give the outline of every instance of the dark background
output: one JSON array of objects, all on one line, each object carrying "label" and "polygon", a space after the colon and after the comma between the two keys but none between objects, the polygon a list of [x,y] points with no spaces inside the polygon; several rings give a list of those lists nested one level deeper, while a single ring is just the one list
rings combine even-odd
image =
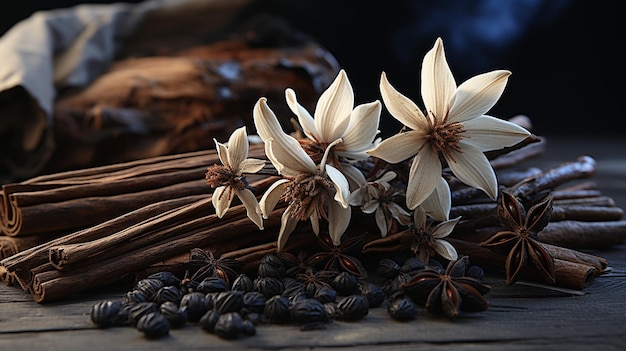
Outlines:
[{"label": "dark background", "polygon": [[[420,70],[422,58],[439,36],[443,38],[448,61],[458,84],[474,75],[496,69],[507,69],[513,72],[503,96],[489,114],[504,118],[520,114],[528,115],[533,122],[536,135],[609,135],[624,134],[617,125],[625,115],[619,107],[623,100],[623,55],[620,48],[624,43],[618,19],[621,14],[617,1],[531,0],[418,1],[400,0],[396,1],[264,0],[251,5],[246,14],[268,12],[283,17],[296,28],[311,35],[332,52],[346,70],[355,90],[357,104],[380,99],[378,88],[381,71],[386,71],[390,82],[401,92],[423,106],[420,95]],[[10,10],[4,9],[1,33],[9,29],[13,24],[38,10],[66,7],[81,3],[105,3],[113,1],[73,1],[46,0],[13,3]],[[384,110],[383,135],[395,132],[399,126]]]}]

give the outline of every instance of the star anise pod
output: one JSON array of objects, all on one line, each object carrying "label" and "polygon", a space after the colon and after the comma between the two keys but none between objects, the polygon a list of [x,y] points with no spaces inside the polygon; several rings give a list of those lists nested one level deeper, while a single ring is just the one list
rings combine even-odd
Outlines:
[{"label": "star anise pod", "polygon": [[411,277],[409,281],[401,285],[400,289],[415,302],[425,307],[430,313],[437,314],[442,313],[451,318],[457,317],[460,311],[473,312],[485,311],[489,306],[483,296],[491,290],[490,286],[483,284],[477,279],[465,275],[469,264],[469,256],[462,256],[456,260],[450,261],[444,273],[432,268],[427,268]]},{"label": "star anise pod", "polygon": [[230,286],[230,282],[238,276],[238,270],[241,266],[241,262],[235,259],[229,258],[215,258],[214,254],[210,251],[197,248],[192,248],[190,254],[190,258],[188,263],[189,269],[193,272],[188,280],[199,282],[207,277],[218,277],[224,279],[228,286]]},{"label": "star anise pod", "polygon": [[328,234],[320,233],[319,238],[323,251],[311,255],[306,262],[309,265],[318,267],[324,270],[342,270],[353,274],[360,278],[367,278],[367,271],[363,266],[359,259],[351,255],[353,251],[359,253],[365,242],[366,236],[356,236],[343,241],[340,246],[335,246],[332,240]]},{"label": "star anise pod", "polygon": [[548,194],[542,200],[535,204],[527,211],[520,200],[508,192],[503,191],[497,207],[497,214],[505,230],[499,232],[479,245],[498,251],[508,252],[505,265],[506,277],[506,284],[511,284],[518,280],[522,271],[530,263],[539,276],[551,284],[555,284],[554,260],[538,240],[538,234],[549,222],[552,211],[552,195]]}]

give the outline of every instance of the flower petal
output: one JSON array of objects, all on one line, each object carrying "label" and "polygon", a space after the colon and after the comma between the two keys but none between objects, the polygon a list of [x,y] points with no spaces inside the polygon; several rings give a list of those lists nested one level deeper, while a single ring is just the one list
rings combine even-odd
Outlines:
[{"label": "flower petal", "polygon": [[456,224],[460,221],[461,217],[460,216],[454,219],[442,222],[437,225],[432,233],[432,236],[439,239],[448,236],[453,230]]},{"label": "flower petal", "polygon": [[449,260],[456,260],[458,257],[457,251],[455,249],[453,245],[448,242],[444,240],[434,240],[433,245],[435,251],[443,257]]},{"label": "flower petal", "polygon": [[306,109],[301,105],[297,101],[296,94],[292,89],[288,88],[285,92],[287,104],[292,111],[298,118],[299,123],[302,128],[303,132],[311,139],[315,140],[319,140],[320,136],[316,129],[314,119]]},{"label": "flower petal", "polygon": [[351,208],[349,207],[345,208],[340,204],[338,202],[330,201],[328,207],[328,222],[329,234],[335,246],[339,246],[341,243],[341,239],[344,233],[348,227],[350,222],[351,216]]},{"label": "flower petal", "polygon": [[231,168],[237,169],[242,161],[248,157],[248,153],[249,147],[245,127],[240,127],[233,132],[230,137],[228,143],[228,157],[229,163]]},{"label": "flower petal", "polygon": [[424,209],[429,216],[438,221],[444,221],[448,220],[451,207],[451,192],[448,184],[444,178],[440,176],[440,180],[437,184],[434,191],[424,201],[420,206]]},{"label": "flower petal", "polygon": [[262,215],[266,219],[268,218],[270,213],[272,212],[279,201],[287,186],[290,180],[284,179],[279,179],[271,185],[265,192],[262,196],[259,203]]},{"label": "flower petal", "polygon": [[485,114],[488,111],[494,106],[502,94],[506,85],[511,72],[504,70],[497,70],[472,77],[463,83],[457,88],[454,103],[450,109],[448,117],[448,122],[464,122]]},{"label": "flower petal", "polygon": [[450,169],[459,180],[467,185],[474,187],[483,191],[494,200],[496,200],[498,189],[497,179],[491,165],[485,155],[479,149],[467,144],[462,147],[462,152],[453,152],[453,156],[457,162],[455,162],[447,158]]},{"label": "flower petal", "polygon": [[350,164],[342,163],[341,165],[342,169],[342,173],[346,176],[350,184],[350,189],[355,189],[359,187],[368,184],[362,171]]},{"label": "flower petal", "polygon": [[396,90],[388,81],[384,71],[381,76],[380,89],[383,100],[391,115],[403,124],[413,130],[419,130],[423,131],[428,130],[429,126],[425,116],[416,104],[411,100]]},{"label": "flower petal", "polygon": [[220,219],[225,214],[230,206],[231,202],[234,197],[234,189],[226,186],[221,186],[216,188],[213,194],[211,199],[217,215]]},{"label": "flower petal", "polygon": [[218,157],[223,165],[227,167],[230,167],[230,163],[228,157],[228,149],[226,145],[222,143],[218,142],[214,137],[214,141],[216,145],[216,149],[217,151]]},{"label": "flower petal", "polygon": [[378,132],[380,116],[382,107],[380,101],[376,101],[371,103],[357,106],[352,113],[347,129],[342,137],[343,144],[337,146],[336,151],[339,156],[343,156],[342,151],[349,151],[353,153],[356,151],[362,151],[361,158],[355,158],[352,153],[349,158],[358,159],[365,159],[369,156],[364,151],[373,147],[373,142]]},{"label": "flower petal", "polygon": [[415,155],[422,146],[427,140],[421,132],[415,131],[408,131],[408,132],[396,134],[381,142],[373,149],[366,151],[370,155],[382,159],[390,163],[399,163]]},{"label": "flower petal", "polygon": [[319,212],[316,210],[315,212],[314,210],[309,219],[311,223],[312,229],[315,235],[319,237],[320,229],[319,219],[320,220]]},{"label": "flower petal", "polygon": [[326,172],[333,183],[336,190],[334,198],[341,206],[345,208],[349,208],[348,200],[350,195],[349,185],[348,181],[342,173],[338,170],[330,165],[326,165]]},{"label": "flower petal", "polygon": [[456,83],[446,60],[442,39],[438,38],[433,47],[425,56],[423,60],[421,74],[421,93],[427,111],[433,114],[438,122],[442,122],[447,116],[455,95],[456,87]]},{"label": "flower petal", "polygon": [[248,174],[257,172],[264,168],[265,164],[265,161],[260,159],[255,159],[250,158],[243,160],[239,165],[238,170],[240,174],[243,173],[248,173]]},{"label": "flower petal", "polygon": [[372,200],[364,203],[361,207],[361,211],[366,214],[370,214],[377,210],[380,206],[380,202],[377,200]]},{"label": "flower petal", "polygon": [[442,167],[436,153],[427,145],[414,158],[410,168],[408,182],[406,192],[406,203],[408,208],[412,210],[424,202],[436,188],[440,180],[442,172]]},{"label": "flower petal", "polygon": [[263,230],[263,221],[261,209],[256,197],[249,189],[237,190],[237,195],[245,207],[247,211],[247,216],[257,225],[259,229]]},{"label": "flower petal", "polygon": [[285,211],[281,217],[281,225],[277,241],[277,250],[280,251],[284,248],[290,236],[295,229],[299,221],[291,216],[291,206],[289,206]]},{"label": "flower petal", "polygon": [[382,208],[378,208],[378,209],[375,213],[375,219],[378,229],[379,227],[381,237],[386,237],[388,232],[387,226],[388,226],[387,220],[384,212]]},{"label": "flower petal", "polygon": [[463,123],[463,126],[466,131],[467,138],[463,138],[460,142],[473,145],[483,152],[486,151],[495,150],[514,145],[522,141],[532,134],[529,131],[519,125],[494,117],[484,115]]},{"label": "flower petal", "polygon": [[317,132],[322,139],[318,141],[331,142],[342,137],[350,121],[350,115],[354,106],[354,96],[352,87],[344,70],[341,70],[331,85],[322,94],[318,100],[314,115],[314,120]]}]

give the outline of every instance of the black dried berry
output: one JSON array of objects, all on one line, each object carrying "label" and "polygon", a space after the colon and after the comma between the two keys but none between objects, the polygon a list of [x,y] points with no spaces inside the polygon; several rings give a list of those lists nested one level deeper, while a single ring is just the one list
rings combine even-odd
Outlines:
[{"label": "black dried berry", "polygon": [[142,292],[148,299],[148,300],[152,300],[153,297],[159,289],[165,286],[161,280],[154,278],[145,278],[138,281],[135,286],[133,290],[138,290]]},{"label": "black dried berry", "polygon": [[334,278],[331,283],[332,287],[336,290],[339,295],[347,296],[353,294],[357,291],[360,280],[357,276],[353,274],[346,271],[343,271]]},{"label": "black dried berry", "polygon": [[288,322],[290,317],[289,310],[290,303],[289,298],[281,295],[276,295],[266,300],[264,312],[270,323],[283,323]]},{"label": "black dried berry", "polygon": [[207,301],[204,294],[197,292],[189,292],[181,297],[180,307],[187,307],[188,321],[193,322],[198,322],[201,317],[210,309],[209,303]]},{"label": "black dried berry", "polygon": [[359,286],[359,290],[360,294],[366,297],[368,301],[370,308],[378,307],[385,301],[386,295],[382,288],[377,284],[369,282],[362,282]]},{"label": "black dried berry", "polygon": [[322,285],[316,291],[313,297],[314,298],[324,304],[330,302],[336,302],[337,296],[337,292],[333,288],[328,286]]},{"label": "black dried berry", "polygon": [[281,280],[273,277],[256,277],[253,282],[254,287],[254,291],[257,291],[269,298],[275,295],[279,295],[283,293],[284,287]]},{"label": "black dried berry", "polygon": [[200,318],[199,323],[200,327],[205,331],[210,333],[214,333],[215,331],[215,326],[219,319],[221,315],[221,314],[215,310],[209,310]]},{"label": "black dried berry", "polygon": [[243,308],[244,304],[244,295],[242,291],[236,290],[226,291],[217,293],[214,297],[213,304],[214,304],[213,308],[222,314],[230,312],[239,312]]},{"label": "black dried berry", "polygon": [[170,327],[168,320],[164,316],[157,312],[152,312],[142,316],[137,322],[136,326],[138,330],[142,332],[146,337],[151,338],[160,338],[165,336],[169,334]]},{"label": "black dried berry", "polygon": [[369,304],[366,297],[362,295],[358,294],[354,294],[346,297],[337,303],[335,315],[337,319],[349,321],[354,321],[362,318],[366,316],[369,312]]},{"label": "black dried berry", "polygon": [[327,320],[326,310],[323,304],[317,300],[310,298],[299,300],[290,305],[289,308],[290,319],[294,322],[302,324],[316,322],[322,322]]},{"label": "black dried berry", "polygon": [[381,277],[385,279],[392,279],[400,273],[402,267],[395,261],[386,257],[385,259],[380,260],[378,265],[376,269],[377,274]]},{"label": "black dried berry", "polygon": [[181,281],[175,274],[169,271],[160,271],[162,272],[157,272],[152,274],[147,277],[148,278],[152,279],[152,278],[161,280],[164,284],[164,286],[174,286],[178,287],[180,285],[180,281]]},{"label": "black dried berry", "polygon": [[206,277],[196,286],[195,291],[201,292],[201,293],[205,294],[213,292],[220,292],[228,290],[227,284],[225,280],[219,277]]},{"label": "black dried berry", "polygon": [[177,329],[182,328],[186,323],[188,317],[187,314],[187,307],[180,308],[177,304],[171,301],[166,301],[160,305],[159,310],[162,315],[167,319],[170,324],[171,328]]},{"label": "black dried berry", "polygon": [[250,312],[263,313],[265,308],[266,298],[262,293],[254,291],[244,293],[243,298],[243,305],[246,310]]},{"label": "black dried berry", "polygon": [[382,288],[386,295],[390,296],[391,295],[392,295],[398,291],[400,291],[402,285],[410,281],[411,277],[411,276],[405,273],[400,273],[395,278],[388,280],[383,284]]},{"label": "black dried berry", "polygon": [[148,298],[142,291],[138,290],[134,289],[134,290],[129,291],[123,296],[122,301],[125,305],[131,305],[140,302],[145,302],[150,300]]},{"label": "black dried berry", "polygon": [[426,265],[425,264],[425,263],[416,257],[409,257],[404,263],[401,268],[401,272],[407,274],[412,275],[424,270]]},{"label": "black dried berry", "polygon": [[91,314],[90,314],[92,322],[102,328],[105,328],[117,325],[118,324],[118,320],[117,316],[123,306],[123,302],[116,300],[105,300],[100,302],[99,302],[92,306]]},{"label": "black dried berry", "polygon": [[252,321],[248,320],[244,320],[242,324],[242,328],[241,333],[244,335],[248,336],[252,336],[256,334],[256,327],[254,323]]},{"label": "black dried berry", "polygon": [[226,339],[235,339],[242,333],[243,329],[243,319],[238,312],[230,312],[221,315],[218,320],[214,327],[214,333],[219,336]]},{"label": "black dried berry", "polygon": [[128,318],[131,325],[135,326],[140,318],[145,315],[149,313],[158,312],[158,305],[153,302],[142,302],[134,304],[130,307],[129,312]]},{"label": "black dried berry", "polygon": [[279,256],[272,254],[267,254],[262,258],[257,270],[257,275],[260,277],[271,277],[281,279],[285,276],[286,269],[283,260]]},{"label": "black dried berry", "polygon": [[484,271],[482,267],[473,265],[469,266],[465,274],[465,276],[469,277],[482,281],[484,277]]},{"label": "black dried berry", "polygon": [[164,286],[156,292],[152,300],[158,304],[161,304],[165,302],[169,301],[173,302],[178,305],[182,297],[182,293],[177,287],[173,286]]},{"label": "black dried berry", "polygon": [[418,311],[414,303],[410,298],[406,297],[400,297],[395,299],[390,302],[387,309],[389,314],[394,320],[401,321],[407,321],[412,320],[417,318]]},{"label": "black dried berry", "polygon": [[253,290],[254,288],[253,280],[247,275],[242,273],[233,281],[232,285],[231,290],[239,290],[244,292],[248,292]]}]

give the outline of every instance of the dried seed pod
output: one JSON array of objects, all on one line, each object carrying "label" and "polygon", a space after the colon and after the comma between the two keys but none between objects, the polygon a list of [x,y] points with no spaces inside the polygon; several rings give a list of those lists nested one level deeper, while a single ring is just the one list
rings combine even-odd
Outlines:
[{"label": "dried seed pod", "polygon": [[412,320],[417,318],[418,311],[414,303],[410,298],[406,297],[400,297],[395,299],[390,302],[387,309],[389,314],[394,320],[401,321],[407,321]]},{"label": "dried seed pod", "polygon": [[327,302],[329,303],[324,303],[324,307],[326,311],[326,315],[331,319],[335,319],[336,318],[337,304],[336,302]]},{"label": "dried seed pod", "polygon": [[346,271],[340,273],[332,280],[331,285],[337,292],[340,295],[347,296],[352,294],[356,292],[360,281],[358,277],[355,275]]},{"label": "dried seed pod", "polygon": [[214,333],[219,336],[226,339],[235,339],[242,333],[243,329],[243,319],[238,312],[229,312],[221,315],[218,320],[214,327]]},{"label": "dried seed pod", "polygon": [[126,305],[132,305],[139,302],[145,302],[150,300],[148,298],[142,291],[134,289],[125,293],[124,297],[122,298],[122,302]]},{"label": "dried seed pod", "polygon": [[222,314],[215,310],[210,310],[202,316],[199,322],[200,327],[205,331],[210,333],[215,334],[215,327],[217,323],[222,315]]},{"label": "dried seed pod", "polygon": [[142,302],[134,304],[130,307],[129,312],[128,318],[131,325],[135,326],[140,318],[144,315],[154,312],[158,312],[158,305],[154,302]]},{"label": "dried seed pod", "polygon": [[151,338],[158,338],[163,337],[169,334],[170,327],[167,319],[162,315],[158,312],[152,312],[141,316],[137,322],[136,328],[143,333],[146,337]]},{"label": "dried seed pod", "polygon": [[469,266],[465,274],[466,276],[482,281],[484,277],[484,271],[482,267],[474,265],[470,266]]},{"label": "dried seed pod", "polygon": [[306,292],[305,291],[301,291],[301,292],[295,294],[288,297],[289,299],[289,303],[292,304],[295,302],[304,299],[311,298],[313,297],[308,296]]},{"label": "dried seed pod", "polygon": [[215,326],[221,315],[220,313],[213,309],[208,311],[200,318],[199,323],[200,327],[205,331],[209,332],[210,333],[214,333],[215,331]]},{"label": "dried seed pod", "polygon": [[382,288],[386,295],[390,296],[394,294],[395,292],[400,291],[402,285],[410,281],[411,277],[411,276],[405,273],[401,273],[393,279],[389,280],[388,280],[383,284]]},{"label": "dried seed pod", "polygon": [[198,322],[199,320],[210,308],[209,304],[206,299],[205,295],[199,292],[190,292],[182,296],[180,303],[180,307],[187,307],[188,321],[193,322]]},{"label": "dried seed pod", "polygon": [[123,305],[123,306],[114,318],[113,322],[115,326],[121,326],[130,324],[130,310],[133,305]]},{"label": "dried seed pod", "polygon": [[291,297],[297,294],[304,293],[306,293],[305,288],[305,284],[302,283],[295,280],[289,280],[288,285],[284,285],[284,289],[282,293],[282,295],[289,297]]},{"label": "dried seed pod", "polygon": [[266,297],[262,293],[254,291],[243,293],[243,307],[249,311],[254,312],[261,313],[265,310]]},{"label": "dried seed pod", "polygon": [[165,302],[169,301],[173,302],[178,305],[182,297],[182,292],[175,286],[164,286],[157,291],[153,297],[152,301],[160,305]]},{"label": "dried seed pod", "polygon": [[323,304],[317,300],[310,298],[299,300],[293,303],[289,307],[289,313],[291,320],[297,323],[302,324],[316,322],[320,322],[327,321],[328,317],[326,314],[326,310]]},{"label": "dried seed pod", "polygon": [[386,295],[382,288],[377,284],[369,282],[363,282],[359,284],[359,293],[367,298],[370,308],[378,307],[385,301]]},{"label": "dried seed pod", "polygon": [[180,307],[175,303],[171,301],[166,301],[161,304],[159,308],[159,312],[167,319],[170,324],[171,328],[177,329],[182,328],[186,323],[188,317],[187,312],[187,307]]},{"label": "dried seed pod", "polygon": [[157,279],[161,280],[164,284],[164,286],[174,286],[178,287],[180,284],[181,280],[173,273],[169,271],[160,271],[162,272],[157,272],[152,274],[147,277],[149,279]]},{"label": "dried seed pod", "polygon": [[223,278],[219,277],[205,277],[194,290],[202,293],[206,295],[207,293],[216,292],[222,292],[228,290],[228,287],[226,282]]},{"label": "dried seed pod", "polygon": [[324,304],[330,302],[335,302],[337,298],[337,292],[333,288],[328,286],[322,285],[316,291],[313,297],[315,299],[319,301]]},{"label": "dried seed pod", "polygon": [[273,277],[278,279],[282,279],[285,275],[286,270],[285,265],[283,261],[279,256],[272,254],[267,254],[262,258],[257,270],[257,275],[260,277]]},{"label": "dried seed pod", "polygon": [[289,321],[290,315],[289,309],[290,303],[289,298],[281,295],[276,295],[267,299],[264,310],[264,313],[268,319],[269,323],[284,323]]},{"label": "dried seed pod", "polygon": [[163,282],[159,279],[153,278],[145,278],[138,281],[135,286],[133,290],[138,290],[142,292],[148,299],[148,300],[152,300],[157,291],[161,288],[165,286]]},{"label": "dried seed pod", "polygon": [[99,302],[92,306],[91,314],[90,314],[92,322],[102,328],[105,328],[117,325],[119,321],[117,316],[123,306],[122,302],[118,300],[105,300]]},{"label": "dried seed pod", "polygon": [[335,317],[340,320],[353,321],[360,319],[366,316],[369,312],[369,304],[367,299],[365,296],[358,294],[355,294],[347,296],[337,303]]},{"label": "dried seed pod", "polygon": [[385,259],[380,260],[376,269],[377,274],[381,277],[385,279],[391,279],[398,275],[402,268],[397,262],[393,260],[388,258],[383,258]]},{"label": "dried seed pod", "polygon": [[281,280],[273,277],[258,277],[253,280],[254,290],[260,292],[268,298],[269,298],[275,295],[280,295],[284,291],[284,287]]},{"label": "dried seed pod", "polygon": [[246,320],[243,321],[241,333],[244,335],[248,336],[252,336],[256,334],[256,325],[251,321],[246,319]]},{"label": "dried seed pod", "polygon": [[254,287],[253,281],[249,276],[244,273],[242,273],[233,281],[232,285],[231,290],[239,290],[245,292],[253,291]]},{"label": "dried seed pod", "polygon": [[244,305],[244,292],[237,290],[228,291],[220,292],[214,295],[213,308],[222,314],[230,312],[240,312]]},{"label": "dried seed pod", "polygon": [[404,273],[411,275],[419,272],[425,269],[425,263],[416,257],[409,257],[404,263],[401,268],[401,272]]}]

